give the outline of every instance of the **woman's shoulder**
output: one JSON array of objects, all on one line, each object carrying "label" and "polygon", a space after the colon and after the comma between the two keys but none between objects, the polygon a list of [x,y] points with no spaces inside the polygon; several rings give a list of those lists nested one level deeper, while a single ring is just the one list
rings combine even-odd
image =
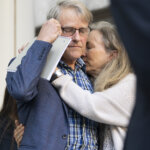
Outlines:
[{"label": "woman's shoulder", "polygon": [[134,73],[130,73],[124,78],[129,78],[135,80],[136,80],[136,75]]},{"label": "woman's shoulder", "polygon": [[120,84],[124,83],[129,84],[129,82],[133,84],[134,83],[135,85],[136,81],[136,75],[133,73],[129,73],[129,74],[124,77],[124,78],[119,81]]},{"label": "woman's shoulder", "polygon": [[120,94],[121,92],[122,98],[125,97],[123,98],[128,98],[128,100],[130,100],[134,101],[135,97],[136,89],[136,75],[133,73],[129,73],[129,74],[125,76],[122,80],[119,80],[121,81],[117,84],[115,85],[118,87]]},{"label": "woman's shoulder", "polygon": [[115,93],[123,95],[126,97],[130,96],[134,97],[136,88],[136,78],[135,74],[131,73],[130,73],[127,75],[117,83],[111,87],[106,90],[106,94],[108,92],[114,95],[115,95]]}]

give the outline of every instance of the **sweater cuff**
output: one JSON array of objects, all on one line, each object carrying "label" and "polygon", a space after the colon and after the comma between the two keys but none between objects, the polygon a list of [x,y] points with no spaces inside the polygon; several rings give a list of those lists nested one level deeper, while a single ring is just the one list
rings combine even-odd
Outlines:
[{"label": "sweater cuff", "polygon": [[58,87],[60,85],[64,85],[64,83],[71,81],[72,81],[72,77],[68,75],[63,75],[59,77],[53,81],[52,80],[52,85],[54,85],[54,87]]}]

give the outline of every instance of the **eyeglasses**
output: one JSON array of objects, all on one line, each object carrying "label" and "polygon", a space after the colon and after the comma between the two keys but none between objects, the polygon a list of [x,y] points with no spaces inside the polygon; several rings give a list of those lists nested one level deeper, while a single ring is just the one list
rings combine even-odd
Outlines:
[{"label": "eyeglasses", "polygon": [[89,27],[85,28],[81,28],[77,29],[72,27],[62,27],[62,32],[64,36],[71,36],[75,34],[76,30],[80,31],[79,32],[80,36],[87,36],[89,34],[90,30],[90,28]]}]

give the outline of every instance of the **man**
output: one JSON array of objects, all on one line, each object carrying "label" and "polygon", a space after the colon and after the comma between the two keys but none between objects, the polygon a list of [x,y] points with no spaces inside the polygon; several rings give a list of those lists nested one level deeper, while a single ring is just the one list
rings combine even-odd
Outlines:
[{"label": "man", "polygon": [[150,1],[146,0],[141,1],[137,0],[112,0],[112,11],[122,39],[128,52],[130,58],[135,72],[137,76],[137,87],[136,102],[135,106],[129,127],[126,140],[124,149],[127,150],[146,150],[150,149],[150,57],[149,59],[150,53],[150,10],[149,5],[150,7]]},{"label": "man", "polygon": [[98,124],[81,116],[65,105],[60,99],[56,92],[50,84],[49,82],[44,80],[40,78],[40,74],[45,63],[45,60],[51,46],[51,44],[61,32],[62,28],[62,36],[69,36],[72,40],[62,58],[58,66],[64,74],[68,74],[72,76],[74,81],[81,87],[86,90],[93,92],[91,84],[85,73],[85,67],[83,62],[80,57],[84,54],[86,45],[86,41],[88,36],[89,30],[89,24],[92,19],[92,15],[87,9],[81,2],[77,1],[64,0],[60,2],[49,12],[48,19],[53,18],[57,19],[59,23],[55,20],[50,20],[45,24],[43,25],[41,30],[35,42],[28,51],[27,55],[23,59],[21,64],[15,73],[8,73],[6,81],[7,81],[7,86],[11,95],[17,99],[20,118],[20,121],[25,124],[25,130],[23,138],[20,146],[20,150],[28,149],[29,148],[39,150],[43,149],[46,150],[54,149],[59,150],[63,149],[76,150],[81,149],[86,150],[90,149],[94,150],[98,149],[98,145],[97,128]]}]

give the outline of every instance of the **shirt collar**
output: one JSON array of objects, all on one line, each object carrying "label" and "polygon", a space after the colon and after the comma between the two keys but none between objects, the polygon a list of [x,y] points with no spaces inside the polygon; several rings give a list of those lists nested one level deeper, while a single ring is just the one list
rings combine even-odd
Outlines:
[{"label": "shirt collar", "polygon": [[[84,61],[80,58],[78,58],[76,62],[75,67],[76,69],[80,68],[81,69],[85,72],[86,67]],[[64,61],[60,60],[59,65],[59,66],[66,67],[70,68]]]}]

